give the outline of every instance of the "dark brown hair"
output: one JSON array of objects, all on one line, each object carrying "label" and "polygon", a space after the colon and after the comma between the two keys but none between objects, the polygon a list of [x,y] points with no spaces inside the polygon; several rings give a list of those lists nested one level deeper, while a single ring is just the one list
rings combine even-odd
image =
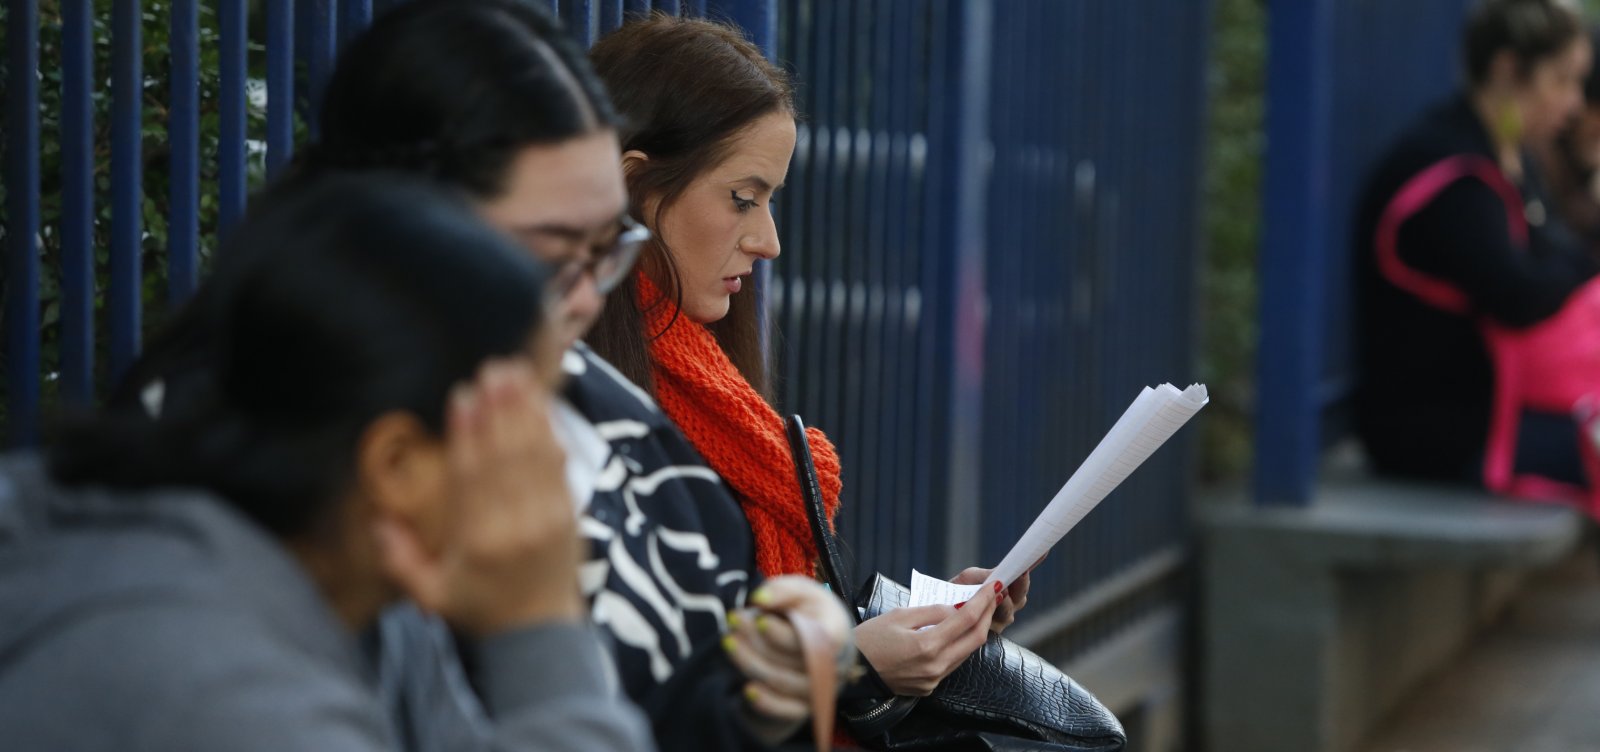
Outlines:
[{"label": "dark brown hair", "polygon": [[[793,95],[787,76],[734,28],[708,21],[657,14],[628,24],[594,44],[590,57],[622,118],[621,149],[642,151],[649,159],[626,173],[635,216],[657,233],[641,260],[644,269],[671,300],[681,302],[681,289],[670,251],[659,239],[660,219],[694,180],[726,159],[734,139],[752,123],[774,112],[795,114]],[[616,290],[586,342],[638,385],[653,392],[647,343],[662,332],[647,332],[639,303],[636,277],[631,276]],[[753,387],[771,400],[756,299],[753,293],[732,296],[728,315],[708,326],[728,356]],[[646,197],[656,201],[653,216],[641,216]]]},{"label": "dark brown hair", "polygon": [[1463,50],[1469,83],[1474,87],[1486,84],[1494,57],[1502,51],[1509,51],[1516,57],[1520,75],[1527,75],[1538,63],[1562,52],[1586,33],[1579,12],[1558,0],[1481,0],[1470,13],[1463,34]]}]

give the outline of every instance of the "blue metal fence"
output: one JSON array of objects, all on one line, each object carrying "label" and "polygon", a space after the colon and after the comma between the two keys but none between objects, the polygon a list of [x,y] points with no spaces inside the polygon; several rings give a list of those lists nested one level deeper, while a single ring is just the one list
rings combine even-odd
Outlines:
[{"label": "blue metal fence", "polygon": [[1306,504],[1311,500],[1319,455],[1327,439],[1344,433],[1346,407],[1354,384],[1351,231],[1358,191],[1382,150],[1424,106],[1447,94],[1459,80],[1458,34],[1469,0],[1413,0],[1409,2],[1312,0],[1274,0],[1270,12],[1263,237],[1261,251],[1260,333],[1255,479],[1257,501],[1264,504]]},{"label": "blue metal fence", "polygon": [[[846,490],[840,527],[862,564],[904,577],[912,566],[936,573],[999,558],[1144,384],[1192,379],[1197,197],[1208,9],[1205,3],[1123,2],[926,3],[909,0],[848,4],[785,0],[780,6],[779,54],[797,73],[804,122],[790,178],[776,209],[784,246],[773,284],[784,403],[830,433],[842,451]],[[1068,628],[1087,612],[1077,598],[1112,575],[1142,567],[1138,585],[1156,582],[1183,561],[1189,456],[1182,440],[1162,453],[1072,536],[1036,579],[1040,607],[1026,617]]]},{"label": "blue metal fence", "polygon": [[[996,560],[1144,384],[1192,381],[1197,191],[1209,12],[1206,2],[1035,0],[999,3],[907,0],[844,3],[819,0],[559,0],[556,10],[585,43],[644,10],[709,14],[734,21],[795,71],[803,119],[789,185],[777,199],[784,250],[768,284],[783,404],[829,432],[843,453],[847,490],[841,529],[866,566],[904,577],[912,566],[933,572]],[[314,124],[306,109],[339,45],[393,0],[264,0],[252,31],[246,0],[181,1],[161,6],[171,29],[168,135],[165,297],[177,302],[191,293],[200,263],[201,202],[216,201],[219,227],[238,220],[249,176],[278,171]],[[118,0],[112,19],[115,46],[108,337],[111,374],[94,364],[94,188],[90,0],[63,0],[61,147],[64,159],[59,377],[63,395],[83,403],[137,352],[143,297],[141,260],[154,258],[140,226],[141,189],[139,6]],[[1077,647],[1139,613],[1130,607],[1090,624],[1087,592],[1102,606],[1173,573],[1185,539],[1189,453],[1183,440],[1167,449],[1087,522],[1040,572],[1032,616],[1060,628],[1089,625]],[[32,0],[10,0],[6,173],[8,287],[5,350],[11,439],[33,440],[44,368],[39,356],[37,138]],[[214,45],[220,84],[214,93],[194,88],[197,62]]]}]

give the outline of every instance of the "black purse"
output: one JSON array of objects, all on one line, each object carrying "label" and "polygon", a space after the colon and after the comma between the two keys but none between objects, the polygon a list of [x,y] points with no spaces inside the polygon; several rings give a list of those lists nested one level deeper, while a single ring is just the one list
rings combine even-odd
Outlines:
[{"label": "black purse", "polygon": [[[880,696],[840,702],[840,721],[856,740],[871,747],[885,750],[1114,752],[1126,746],[1126,735],[1119,721],[1098,699],[1042,657],[992,632],[983,646],[940,683],[929,697],[898,696],[884,691]],[[910,590],[893,580],[877,573],[851,598],[850,567],[838,540],[828,525],[803,420],[793,415],[787,422],[788,435],[819,556],[821,574],[859,622],[907,604]]]}]

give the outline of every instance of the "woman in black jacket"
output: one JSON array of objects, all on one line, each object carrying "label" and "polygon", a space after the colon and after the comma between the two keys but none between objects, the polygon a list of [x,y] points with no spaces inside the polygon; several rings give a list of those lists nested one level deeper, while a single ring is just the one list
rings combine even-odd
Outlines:
[{"label": "woman in black jacket", "polygon": [[1463,93],[1429,111],[1399,139],[1380,163],[1365,193],[1356,234],[1362,371],[1357,400],[1358,430],[1378,471],[1433,479],[1475,480],[1502,494],[1582,499],[1590,486],[1574,409],[1582,410],[1583,395],[1600,389],[1592,328],[1575,319],[1588,315],[1587,287],[1600,267],[1555,217],[1526,146],[1551,139],[1582,104],[1582,83],[1590,67],[1591,50],[1579,15],[1555,0],[1488,0],[1473,10],[1463,37],[1469,85]]}]

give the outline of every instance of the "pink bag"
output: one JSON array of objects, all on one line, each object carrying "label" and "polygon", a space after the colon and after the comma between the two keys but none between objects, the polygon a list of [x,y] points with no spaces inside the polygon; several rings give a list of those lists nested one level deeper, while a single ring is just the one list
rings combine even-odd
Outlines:
[{"label": "pink bag", "polygon": [[[1569,501],[1600,517],[1600,403],[1600,277],[1578,288],[1555,315],[1529,327],[1515,330],[1479,316],[1478,324],[1494,367],[1494,394],[1485,449],[1484,484],[1494,492],[1523,499]],[[1520,194],[1491,160],[1480,156],[1458,155],[1432,165],[1406,182],[1386,207],[1378,223],[1375,240],[1379,272],[1391,283],[1437,309],[1464,316],[1474,316],[1468,296],[1451,284],[1407,266],[1398,255],[1398,228],[1458,179],[1477,179],[1493,188],[1505,203],[1513,241],[1525,249],[1529,232]],[[1589,482],[1588,489],[1534,475],[1515,475],[1513,464],[1523,409],[1574,415],[1574,440],[1579,441]]]}]

